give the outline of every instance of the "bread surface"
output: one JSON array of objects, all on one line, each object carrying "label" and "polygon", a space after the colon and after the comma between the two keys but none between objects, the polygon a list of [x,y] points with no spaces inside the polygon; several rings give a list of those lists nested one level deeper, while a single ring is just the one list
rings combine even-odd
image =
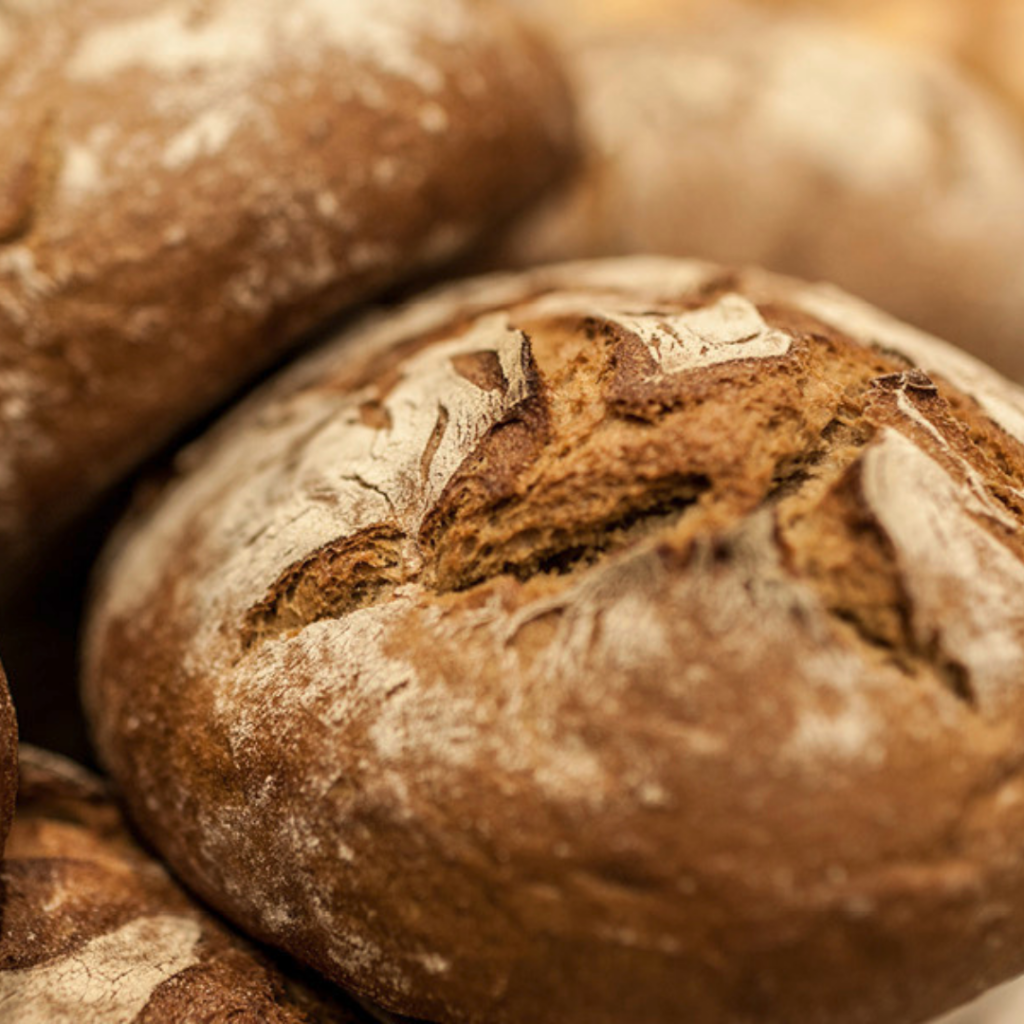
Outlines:
[{"label": "bread surface", "polygon": [[86,650],[86,699],[98,747],[144,832],[191,885],[241,926],[401,1013],[455,1022],[911,1024],[964,1000],[1024,966],[1021,743],[1024,555],[1024,396],[972,358],[830,289],[685,261],[638,259],[555,267],[455,286],[340,338],[247,403],[181,459],[180,477],[120,532],[99,581]]},{"label": "bread surface", "polygon": [[536,195],[564,160],[568,142],[568,101],[554,59],[498,5],[457,0],[115,0],[8,3],[0,15],[0,389],[0,577],[50,539],[54,531],[174,432],[241,386],[308,330],[382,286],[446,259]]},{"label": "bread surface", "polygon": [[287,976],[187,897],[158,864],[135,844],[101,780],[63,759],[25,745],[22,751],[18,808],[3,869],[3,934],[0,940],[0,1018],[7,1024],[199,1024],[230,1021],[240,1024],[373,1024],[373,1019],[340,992],[324,998]]},{"label": "bread surface", "polygon": [[819,21],[730,8],[727,16],[702,27],[697,15],[653,28],[615,28],[576,40],[572,22],[562,34],[579,104],[587,157],[575,182],[517,224],[492,263],[521,266],[559,259],[655,252],[761,266],[815,280],[830,281],[973,352],[1015,378],[1024,378],[1024,275],[1019,254],[1024,250],[1024,135],[1005,109],[951,66],[921,53],[898,51]]}]

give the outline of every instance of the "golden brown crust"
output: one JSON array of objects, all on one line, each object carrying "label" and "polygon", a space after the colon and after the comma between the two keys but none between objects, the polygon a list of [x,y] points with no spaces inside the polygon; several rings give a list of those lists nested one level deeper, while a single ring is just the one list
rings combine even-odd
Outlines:
[{"label": "golden brown crust", "polygon": [[489,265],[526,267],[553,260],[654,252],[754,265],[838,285],[971,351],[1016,379],[1024,378],[1024,353],[1018,328],[1024,313],[1024,279],[1017,254],[1024,248],[1024,152],[1020,128],[993,97],[959,72],[925,53],[901,52],[826,22],[741,8],[706,24],[695,15],[676,23],[610,29],[576,41],[572,20],[564,29],[586,153],[581,172],[570,185],[516,225]]},{"label": "golden brown crust", "polygon": [[341,340],[285,375],[184,457],[182,478],[123,532],[107,559],[89,632],[85,690],[99,748],[147,835],[199,892],[246,928],[400,1012],[453,1021],[726,1022],[847,1024],[924,1019],[1020,968],[1024,926],[1009,910],[1024,893],[1019,719],[1024,619],[1013,596],[1024,583],[1024,395],[970,358],[834,292],[760,274],[653,258],[558,267],[456,286]]},{"label": "golden brown crust", "polygon": [[568,103],[554,60],[499,7],[460,0],[330,3],[323,0],[150,0],[105,0],[87,5],[61,2],[59,17],[22,5],[0,11],[0,137],[13,141],[0,161],[0,532],[3,565],[10,565],[184,424],[239,387],[313,326],[384,285],[449,257],[539,191],[566,158]]},{"label": "golden brown crust", "polygon": [[4,927],[0,947],[0,1015],[14,1024],[59,1024],[63,1022],[166,1024],[173,1021],[208,1022],[227,1020],[259,1024],[367,1024],[372,1020],[342,994],[318,995],[285,974],[187,898],[159,866],[134,843],[102,782],[68,761],[29,747],[23,747],[18,810],[3,871]]}]

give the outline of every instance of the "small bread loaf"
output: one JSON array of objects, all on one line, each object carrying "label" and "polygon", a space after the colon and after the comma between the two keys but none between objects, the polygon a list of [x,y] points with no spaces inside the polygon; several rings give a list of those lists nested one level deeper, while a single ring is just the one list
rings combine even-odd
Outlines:
[{"label": "small bread loaf", "polygon": [[568,98],[553,60],[499,5],[462,0],[145,0],[6,2],[0,11],[0,242],[0,578],[108,485],[185,423],[240,386],[322,319],[400,277],[449,257],[541,190],[566,155]]},{"label": "small bread loaf", "polygon": [[3,668],[0,664],[0,858],[2,858],[5,842],[10,826],[14,808],[18,779],[17,736],[17,722]]},{"label": "small bread loaf", "polygon": [[970,357],[834,291],[756,273],[654,258],[555,267],[459,285],[346,335],[247,403],[181,460],[182,475],[115,540],[99,582],[85,657],[86,700],[98,746],[145,833],[194,888],[242,926],[401,1013],[466,1024],[727,1024],[851,1024],[922,1021],[1024,967],[1024,779],[1020,767],[1024,734],[1024,394]]},{"label": "small bread loaf", "polygon": [[900,52],[817,22],[748,12],[712,26],[662,25],[653,30],[615,31],[575,43],[570,52],[588,157],[576,182],[514,228],[512,237],[492,263],[515,266],[575,257],[658,252],[754,264],[812,279],[832,281],[917,325],[973,351],[1012,376],[1024,379],[1024,262],[1024,138],[1005,110],[952,67],[922,55]]},{"label": "small bread loaf", "polygon": [[226,1021],[241,1024],[369,1024],[373,1020],[339,991],[329,1001],[291,980],[184,895],[159,866],[134,844],[101,782],[72,763],[30,747],[23,747],[17,814],[3,871],[3,931],[0,940],[0,1018],[7,1024],[155,1024]]}]

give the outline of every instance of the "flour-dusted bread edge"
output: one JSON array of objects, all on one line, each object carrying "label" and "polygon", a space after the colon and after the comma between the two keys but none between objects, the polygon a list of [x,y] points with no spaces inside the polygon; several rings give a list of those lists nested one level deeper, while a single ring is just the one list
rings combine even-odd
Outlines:
[{"label": "flour-dusted bread edge", "polygon": [[8,1024],[157,1024],[170,1020],[229,1019],[250,1024],[370,1024],[371,1019],[341,992],[315,994],[297,977],[291,978],[183,893],[158,863],[136,845],[102,780],[60,756],[26,745],[21,748],[22,777],[9,853],[3,868],[5,928],[0,943],[0,1013]]}]

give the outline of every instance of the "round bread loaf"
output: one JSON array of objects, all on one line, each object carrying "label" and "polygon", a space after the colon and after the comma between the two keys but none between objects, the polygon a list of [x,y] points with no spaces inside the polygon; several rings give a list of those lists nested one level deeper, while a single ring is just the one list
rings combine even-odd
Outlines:
[{"label": "round bread loaf", "polygon": [[1024,138],[1005,110],[951,67],[923,55],[899,52],[817,22],[747,11],[699,29],[685,23],[635,31],[616,30],[573,43],[570,55],[588,157],[570,186],[516,225],[491,264],[521,266],[567,258],[654,251],[756,265],[839,285],[974,352],[1014,377],[1024,378],[1024,268]]},{"label": "round bread loaf", "polygon": [[327,998],[285,975],[187,898],[158,865],[135,845],[101,782],[65,759],[25,746],[22,750],[18,811],[3,872],[3,933],[0,939],[0,1018],[7,1024],[164,1024],[232,1021],[241,1024],[369,1024],[373,1019],[339,991]]},{"label": "round bread loaf", "polygon": [[17,731],[17,722],[2,664],[0,666],[0,858],[2,858],[5,842],[10,826],[14,808],[18,780]]},{"label": "round bread loaf", "polygon": [[98,747],[145,833],[194,889],[242,926],[396,1011],[448,1022],[910,1024],[958,1003],[1024,966],[1024,781],[1021,770],[1024,652],[1024,394],[966,355],[827,288],[691,262],[641,258],[546,268],[457,285],[347,335],[282,376],[182,457],[181,477],[119,533],[98,583],[85,657],[86,700]]},{"label": "round bread loaf", "polygon": [[553,60],[499,5],[462,0],[172,0],[20,1],[0,9],[0,242],[0,577],[155,446],[243,383],[325,317],[414,270],[448,258],[536,194],[566,157],[568,99]]}]

